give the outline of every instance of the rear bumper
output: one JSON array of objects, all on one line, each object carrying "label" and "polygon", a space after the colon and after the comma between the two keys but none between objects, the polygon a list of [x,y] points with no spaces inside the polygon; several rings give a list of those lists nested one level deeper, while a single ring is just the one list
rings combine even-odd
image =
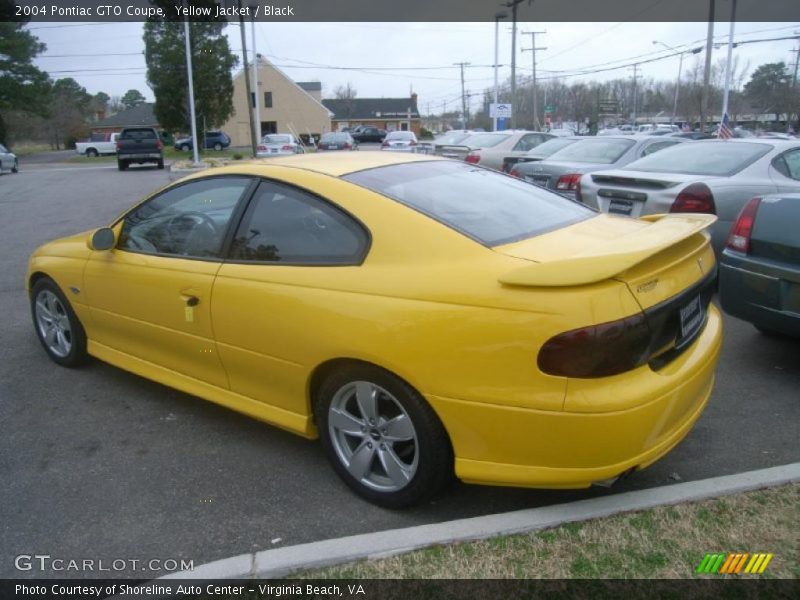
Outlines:
[{"label": "rear bumper", "polygon": [[[631,469],[643,468],[659,459],[684,438],[701,414],[710,397],[722,334],[721,316],[712,304],[704,331],[682,355],[657,373],[645,366],[630,373],[605,380],[582,380],[583,385],[574,391],[568,391],[567,407],[572,393],[580,397],[580,404],[593,403],[599,408],[597,412],[543,411],[429,396],[429,400],[446,425],[454,447],[457,477],[469,483],[549,488],[583,488],[602,480],[614,478]],[[602,411],[603,402],[612,399],[617,403],[620,396],[636,399],[636,404],[622,409]]]},{"label": "rear bumper", "polygon": [[760,261],[735,254],[726,250],[720,263],[719,290],[720,303],[725,312],[759,326],[795,336],[800,336],[800,274],[784,266]]}]

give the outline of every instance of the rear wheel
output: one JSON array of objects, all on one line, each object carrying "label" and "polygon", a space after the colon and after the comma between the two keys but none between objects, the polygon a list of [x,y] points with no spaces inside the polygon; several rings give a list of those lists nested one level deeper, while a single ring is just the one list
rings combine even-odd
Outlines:
[{"label": "rear wheel", "polygon": [[117,165],[118,163],[118,169],[119,171],[123,171],[127,169],[128,167],[128,162],[123,160],[118,160]]},{"label": "rear wheel", "polygon": [[183,151],[188,151],[191,149],[189,145],[188,144],[184,144],[179,148]]},{"label": "rear wheel", "polygon": [[18,173],[19,171],[18,163],[18,159],[15,159],[11,171],[13,173]]},{"label": "rear wheel", "polygon": [[86,349],[86,337],[83,327],[59,287],[50,278],[41,278],[33,287],[31,297],[31,311],[37,336],[48,355],[53,361],[62,366],[69,367],[76,367],[85,362],[88,357]]},{"label": "rear wheel", "polygon": [[213,147],[215,151],[220,151],[223,149],[222,145],[218,142],[216,143],[215,143]]},{"label": "rear wheel", "polygon": [[160,169],[164,169],[164,161],[162,157],[157,163],[157,168]]},{"label": "rear wheel", "polygon": [[96,157],[99,155],[98,154],[97,150],[93,148],[89,148],[86,152],[87,157]]},{"label": "rear wheel", "polygon": [[417,504],[431,497],[453,478],[453,457],[448,437],[439,419],[420,394],[399,378],[381,369],[367,365],[353,365],[337,371],[320,386],[315,407],[321,439],[327,455],[337,473],[352,490],[373,503],[390,508],[400,508]]}]

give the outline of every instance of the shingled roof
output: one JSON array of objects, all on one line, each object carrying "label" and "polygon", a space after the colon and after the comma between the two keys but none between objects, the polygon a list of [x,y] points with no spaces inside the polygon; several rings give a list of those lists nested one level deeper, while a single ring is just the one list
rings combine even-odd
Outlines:
[{"label": "shingled roof", "polygon": [[138,126],[148,126],[159,127],[158,122],[153,112],[154,103],[143,103],[132,108],[121,111],[104,119],[95,122],[91,124],[92,128],[127,127]]},{"label": "shingled roof", "polygon": [[407,118],[410,108],[410,118],[415,119],[420,118],[415,98],[355,98],[353,99],[326,99],[322,100],[323,105],[335,114],[333,120],[361,120]]}]

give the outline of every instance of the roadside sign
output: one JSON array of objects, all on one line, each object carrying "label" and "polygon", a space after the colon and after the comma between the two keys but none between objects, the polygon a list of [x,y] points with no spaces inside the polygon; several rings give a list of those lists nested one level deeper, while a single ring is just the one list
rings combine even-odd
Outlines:
[{"label": "roadside sign", "polygon": [[619,110],[619,106],[618,101],[614,100],[601,100],[599,103],[599,112],[606,114],[617,114]]},{"label": "roadside sign", "polygon": [[546,115],[548,113],[552,113],[556,112],[556,106],[554,105],[546,105],[544,110]]},{"label": "roadside sign", "polygon": [[510,118],[512,115],[512,109],[511,104],[505,103],[490,103],[490,117],[505,118]]}]

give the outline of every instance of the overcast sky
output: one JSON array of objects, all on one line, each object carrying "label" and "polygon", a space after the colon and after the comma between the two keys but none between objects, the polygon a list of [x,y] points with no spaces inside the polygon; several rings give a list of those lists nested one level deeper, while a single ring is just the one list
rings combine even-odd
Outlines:
[{"label": "overcast sky", "polygon": [[[461,86],[459,69],[452,63],[469,61],[473,66],[465,69],[466,89],[475,94],[493,84],[494,44],[494,23],[256,23],[256,49],[296,81],[321,81],[324,97],[331,97],[336,86],[351,82],[361,97],[407,97],[412,89],[418,94],[420,111],[440,114],[446,101],[448,111],[460,105]],[[537,77],[544,78],[623,64],[670,54],[663,46],[652,44],[655,39],[681,50],[702,45],[706,34],[706,23],[518,23],[518,32],[546,30],[547,34],[537,36],[536,46],[548,48],[537,52]],[[34,23],[30,28],[48,47],[35,63],[54,78],[73,77],[91,93],[102,91],[114,96],[136,87],[151,101],[154,95],[146,83],[141,23]],[[782,61],[794,65],[796,39],[742,45],[733,50],[742,65],[749,62],[750,72],[762,63]],[[737,23],[734,38],[738,41],[800,35],[800,23]],[[678,67],[678,56],[640,65],[639,72],[644,78],[675,79]],[[500,81],[510,76],[511,48],[511,24],[500,22]],[[520,50],[530,47],[530,35],[518,35],[517,69],[519,78],[531,75],[531,53]],[[565,77],[564,81],[602,80],[633,76],[632,67],[610,71]],[[239,25],[229,25],[225,31],[241,59]],[[729,23],[715,23],[716,42],[727,42]],[[726,46],[714,50],[713,60],[725,58]],[[689,55],[684,61],[684,69],[703,55]],[[248,50],[251,42],[250,24],[246,25]],[[343,70],[324,67],[355,67],[363,70]],[[480,103],[477,94],[472,100],[473,107]]]}]

